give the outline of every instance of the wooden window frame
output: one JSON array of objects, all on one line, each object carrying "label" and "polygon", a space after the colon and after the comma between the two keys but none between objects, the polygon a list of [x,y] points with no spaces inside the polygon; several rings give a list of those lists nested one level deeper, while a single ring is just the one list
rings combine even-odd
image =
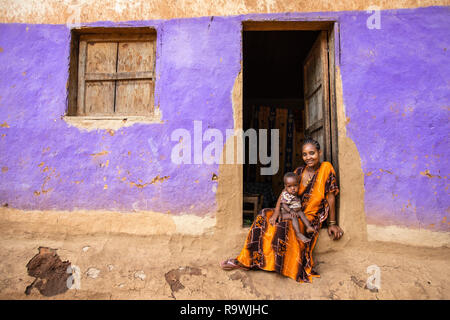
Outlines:
[{"label": "wooden window frame", "polygon": [[[71,41],[69,71],[69,77],[67,85],[67,111],[65,117],[73,119],[92,120],[156,120],[155,107],[155,98],[154,94],[155,84],[156,50],[156,30],[149,27],[140,27],[136,28],[89,28],[73,29],[71,32]],[[90,115],[85,113],[85,85],[87,81],[103,81],[136,80],[151,80],[153,88],[151,95],[150,109],[148,113],[135,115],[131,114],[120,114]],[[86,62],[86,54],[79,54],[85,52],[88,41],[105,42],[142,42],[153,41],[152,71],[138,72],[95,73],[89,73],[85,72]]]}]

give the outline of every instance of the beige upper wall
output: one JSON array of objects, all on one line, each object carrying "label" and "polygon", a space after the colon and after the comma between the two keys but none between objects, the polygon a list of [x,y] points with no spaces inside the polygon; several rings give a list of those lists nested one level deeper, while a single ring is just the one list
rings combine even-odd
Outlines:
[{"label": "beige upper wall", "polygon": [[342,0],[338,1],[332,0],[191,0],[149,0],[145,1],[113,0],[0,0],[0,23],[73,24],[100,21],[119,21],[165,19],[197,17],[204,16],[220,16],[259,13],[304,12],[315,12],[361,10],[367,10],[372,4],[383,9],[393,9],[448,5],[450,4],[450,0],[380,0]]}]

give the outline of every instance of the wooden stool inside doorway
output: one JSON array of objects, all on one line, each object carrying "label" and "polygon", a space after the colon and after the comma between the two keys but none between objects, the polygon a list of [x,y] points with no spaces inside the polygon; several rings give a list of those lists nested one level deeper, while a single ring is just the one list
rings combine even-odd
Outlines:
[{"label": "wooden stool inside doorway", "polygon": [[261,210],[262,208],[263,199],[263,195],[259,194],[247,194],[245,193],[243,197],[244,207],[246,203],[254,205],[252,210],[248,209],[245,209],[245,206],[243,211],[244,215],[249,214],[253,215],[253,221]]}]

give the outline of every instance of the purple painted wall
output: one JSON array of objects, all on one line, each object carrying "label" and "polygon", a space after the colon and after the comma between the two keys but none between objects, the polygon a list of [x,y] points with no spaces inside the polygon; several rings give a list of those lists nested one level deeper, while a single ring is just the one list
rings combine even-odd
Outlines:
[{"label": "purple painted wall", "polygon": [[[203,120],[203,130],[209,127],[224,130],[233,127],[231,95],[234,82],[240,70],[241,52],[241,21],[251,19],[305,19],[332,18],[340,21],[340,61],[346,116],[349,120],[347,132],[358,148],[365,174],[365,208],[368,223],[400,225],[450,231],[446,218],[449,206],[447,175],[449,149],[448,124],[450,70],[448,62],[450,11],[448,7],[381,11],[381,29],[367,29],[366,20],[371,15],[365,12],[295,13],[151,21],[129,22],[128,26],[154,26],[157,32],[157,45],[155,102],[161,108],[163,124],[138,124],[118,130],[112,135],[107,130],[85,131],[70,126],[60,118],[65,114],[66,108],[70,30],[63,25],[0,24],[0,31],[0,184],[0,204],[22,209],[61,209],[150,210],[159,212],[205,214],[216,210],[216,196],[213,189],[212,173],[218,174],[218,165],[174,165],[170,160],[171,149],[175,143],[170,141],[171,132],[179,127],[193,131],[193,120]],[[158,176],[170,178],[140,188],[132,183],[144,185]],[[109,22],[99,22],[91,26],[122,26]],[[106,155],[93,156],[106,150]]]},{"label": "purple painted wall", "polygon": [[449,53],[450,49],[450,7],[409,10],[394,10],[381,13],[381,30],[373,30],[360,27],[365,17],[357,13],[346,13],[343,19],[341,34],[342,63],[341,67],[346,115],[349,119],[347,130],[349,137],[354,140],[360,153],[365,179],[365,208],[368,223],[401,225],[439,230],[450,230],[448,218],[450,201],[448,193],[448,182],[450,146],[448,136],[449,131],[450,81]]},{"label": "purple painted wall", "polygon": [[[209,28],[210,19],[206,18],[147,23],[156,28],[158,35],[157,48],[155,100],[162,112],[164,124],[138,124],[116,131],[113,136],[105,130],[87,132],[68,125],[61,118],[66,112],[66,84],[68,77],[68,66],[70,31],[65,25],[0,25],[0,68],[2,75],[0,82],[0,124],[5,124],[0,129],[0,166],[5,168],[1,174],[0,195],[1,203],[15,208],[28,209],[64,209],[149,210],[174,213],[187,212],[202,214],[215,211],[215,194],[212,187],[218,181],[212,181],[213,172],[218,174],[218,165],[185,165],[178,167],[169,160],[174,143],[170,141],[170,134],[177,128],[193,128],[193,120],[202,120],[204,125],[220,129],[232,128],[231,90],[240,66],[240,22],[218,18]],[[159,176],[170,178],[139,188],[129,182],[144,185]],[[102,156],[92,156],[105,151],[109,152]],[[222,32],[228,36],[221,38]]]}]

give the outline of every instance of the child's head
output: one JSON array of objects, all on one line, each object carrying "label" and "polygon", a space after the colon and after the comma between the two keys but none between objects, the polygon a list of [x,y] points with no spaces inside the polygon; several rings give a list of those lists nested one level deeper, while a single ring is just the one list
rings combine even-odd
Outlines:
[{"label": "child's head", "polygon": [[299,176],[292,172],[289,172],[285,174],[283,179],[284,181],[284,185],[287,192],[291,194],[297,195],[299,190]]}]

